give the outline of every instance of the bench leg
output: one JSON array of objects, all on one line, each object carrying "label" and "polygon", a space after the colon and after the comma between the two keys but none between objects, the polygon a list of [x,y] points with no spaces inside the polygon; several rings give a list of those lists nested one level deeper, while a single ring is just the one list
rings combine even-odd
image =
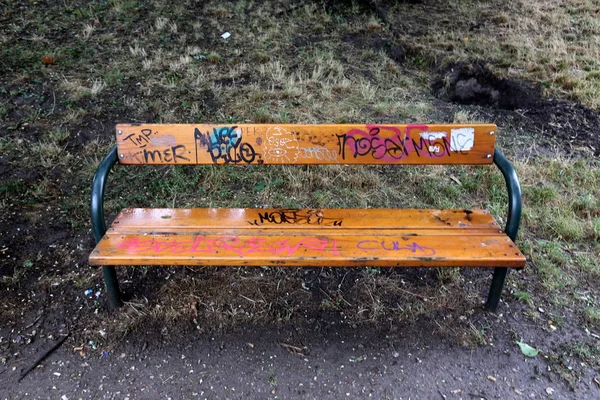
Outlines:
[{"label": "bench leg", "polygon": [[493,277],[487,302],[486,307],[490,311],[494,312],[497,310],[508,270],[508,268],[504,267],[497,267],[494,271]]},{"label": "bench leg", "polygon": [[120,293],[118,281],[116,273],[115,267],[111,266],[103,266],[103,272],[105,284],[107,292],[109,299],[110,306],[113,308],[117,308],[122,306],[123,304]]}]

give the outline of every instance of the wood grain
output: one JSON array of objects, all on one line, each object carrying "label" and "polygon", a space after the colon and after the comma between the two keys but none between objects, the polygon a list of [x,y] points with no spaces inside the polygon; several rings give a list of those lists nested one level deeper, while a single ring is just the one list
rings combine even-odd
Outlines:
[{"label": "wood grain", "polygon": [[445,231],[458,230],[462,231],[481,230],[496,232],[501,229],[487,210],[415,209],[284,209],[280,208],[262,209],[234,209],[216,208],[170,209],[126,208],[119,213],[110,227],[109,232],[122,233],[196,231],[208,229],[229,229],[242,230],[273,229],[282,230],[310,228],[314,230],[367,229],[415,230],[430,229]]},{"label": "wood grain", "polygon": [[[526,259],[510,239],[500,231],[490,215],[480,210],[333,210],[325,209],[317,211],[323,215],[320,223],[307,223],[311,210],[296,210],[296,219],[289,218],[285,223],[264,221],[262,226],[247,224],[260,213],[276,213],[283,210],[237,209],[157,209],[124,209],[90,256],[91,265],[188,265],[249,266],[279,265],[286,266],[471,267],[523,267]],[[341,225],[328,225],[325,218],[342,221]]]},{"label": "wood grain", "polygon": [[231,125],[173,124],[118,124],[116,130],[119,158],[120,164],[237,164],[241,165],[254,164],[490,164],[493,160],[496,126],[492,124],[448,125],[379,125],[251,125],[247,124]]}]

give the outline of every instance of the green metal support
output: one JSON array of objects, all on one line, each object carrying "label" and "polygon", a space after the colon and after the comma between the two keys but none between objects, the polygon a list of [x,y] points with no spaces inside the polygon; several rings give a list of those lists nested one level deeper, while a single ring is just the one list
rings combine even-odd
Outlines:
[{"label": "green metal support", "polygon": [[[93,178],[91,198],[91,218],[93,231],[96,243],[98,243],[106,233],[106,225],[104,215],[104,197],[106,182],[108,176],[111,169],[118,161],[117,147],[113,146],[109,152],[99,165]],[[123,306],[117,276],[114,266],[103,266],[103,272],[105,284],[111,307],[116,308]]]},{"label": "green metal support", "polygon": [[[522,198],[521,189],[515,169],[501,151],[496,148],[494,154],[494,163],[500,170],[504,177],[508,193],[509,205],[508,216],[505,231],[508,237],[514,242],[517,236],[522,212]],[[488,298],[486,308],[492,311],[496,311],[498,307],[503,288],[508,271],[506,267],[495,268]]]}]

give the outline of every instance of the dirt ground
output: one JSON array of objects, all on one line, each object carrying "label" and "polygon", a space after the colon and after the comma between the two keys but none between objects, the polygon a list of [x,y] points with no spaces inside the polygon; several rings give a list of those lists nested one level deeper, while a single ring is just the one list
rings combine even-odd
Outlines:
[{"label": "dirt ground", "polygon": [[[152,2],[115,1],[92,6],[84,2],[38,2],[33,5],[10,1],[0,15],[2,53],[0,83],[0,399],[289,399],[373,398],[378,399],[600,399],[600,332],[598,247],[596,187],[580,173],[598,174],[600,116],[586,84],[571,86],[573,93],[510,75],[519,63],[504,68],[511,73],[498,74],[499,65],[468,57],[446,59],[418,41],[429,33],[411,22],[426,11],[447,25],[447,10],[436,2],[328,1],[305,5],[275,0],[270,7],[250,2],[188,2],[172,11]],[[511,273],[497,314],[482,308],[491,279],[489,270],[434,271],[430,270],[235,268],[125,268],[118,270],[127,301],[122,310],[108,310],[101,272],[86,263],[93,244],[88,211],[89,188],[94,168],[112,143],[114,122],[323,122],[331,114],[340,122],[412,122],[415,118],[438,122],[493,121],[503,129],[498,144],[525,172],[548,175],[533,183],[525,178],[527,208],[521,235],[528,259],[526,270]],[[118,183],[107,206],[110,219],[124,205],[169,205],[179,201],[182,205],[243,206],[241,196],[254,206],[304,207],[312,201],[335,207],[373,206],[368,197],[387,206],[442,207],[441,188],[477,177],[471,189],[479,206],[497,205],[487,199],[497,179],[455,169],[427,187],[417,176],[400,192],[392,188],[403,173],[380,167],[367,176],[353,170],[341,178],[349,190],[313,181],[310,171],[302,170],[299,178],[274,167],[275,172],[201,170],[207,178],[197,178],[197,170],[188,169],[114,174]],[[573,191],[573,209],[582,222],[559,229],[539,208],[559,209],[559,199],[567,196]],[[201,75],[185,70],[191,61],[177,51],[185,45],[202,47],[188,52]],[[483,13],[484,29],[508,29],[505,19],[488,21]],[[57,64],[38,61],[52,43]],[[540,353],[528,358],[516,342],[532,344]],[[472,43],[481,24],[473,20],[466,28],[473,39],[455,41]],[[560,179],[586,183],[570,184],[591,188],[584,197]],[[227,27],[235,34],[229,43],[216,34]],[[139,67],[138,56],[163,66]],[[165,175],[181,186],[160,186]],[[234,18],[244,19],[245,27],[232,28]],[[342,176],[338,171],[323,171],[326,178]],[[241,66],[243,54],[256,66]],[[152,15],[147,32],[139,28]],[[281,32],[283,18],[291,32]],[[89,78],[101,73],[102,82]]]},{"label": "dirt ground", "polygon": [[[422,323],[404,327],[393,333],[371,328],[358,329],[346,324],[341,320],[331,319],[311,326],[244,327],[225,334],[198,334],[193,332],[165,337],[143,337],[121,343],[117,350],[92,357],[82,357],[64,346],[19,384],[15,383],[17,371],[3,374],[3,398],[13,399],[30,398],[156,399],[164,398],[235,399],[284,399],[288,398],[311,399],[370,398],[381,399],[506,399],[519,398],[592,399],[597,397],[597,388],[584,386],[573,391],[540,359],[526,359],[510,345],[510,338],[499,338],[496,342],[468,351],[423,328]],[[501,317],[494,324],[500,329],[512,325],[519,330],[523,327],[512,319]]]}]

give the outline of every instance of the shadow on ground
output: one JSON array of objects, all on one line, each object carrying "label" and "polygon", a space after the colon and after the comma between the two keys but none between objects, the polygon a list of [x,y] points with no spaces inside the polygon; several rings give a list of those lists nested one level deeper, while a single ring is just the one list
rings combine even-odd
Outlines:
[{"label": "shadow on ground", "polygon": [[[423,320],[410,324],[383,329],[368,325],[352,326],[339,317],[296,326],[288,324],[266,328],[257,326],[237,327],[226,333],[200,333],[193,327],[176,334],[169,333],[166,326],[161,334],[150,327],[148,331],[140,329],[118,345],[115,351],[93,351],[89,345],[78,349],[70,339],[18,383],[19,375],[60,338],[60,334],[33,342],[22,351],[21,357],[11,357],[3,367],[0,377],[4,398],[86,398],[109,399],[195,398],[208,399],[286,398],[327,399],[354,398],[399,399],[409,398],[446,399],[476,398],[481,399],[548,398],[593,398],[596,388],[581,383],[574,391],[545,362],[542,355],[536,358],[525,357],[517,348],[509,332],[514,329],[524,330],[523,324],[502,314],[494,315],[482,310],[475,310],[475,317],[485,320],[490,329],[496,330],[495,341],[469,349],[459,346],[433,326],[434,322]],[[503,304],[504,311],[509,311],[509,305]]]}]

